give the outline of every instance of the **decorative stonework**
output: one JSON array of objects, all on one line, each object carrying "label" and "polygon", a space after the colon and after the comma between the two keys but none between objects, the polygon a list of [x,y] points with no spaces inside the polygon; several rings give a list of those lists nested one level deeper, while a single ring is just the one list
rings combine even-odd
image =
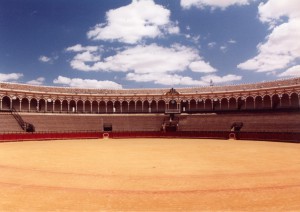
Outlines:
[{"label": "decorative stonework", "polygon": [[[175,100],[181,109],[190,110],[211,110],[242,109],[252,109],[273,108],[288,107],[299,108],[300,104],[300,78],[294,78],[275,81],[247,84],[220,86],[213,86],[189,88],[155,89],[125,89],[119,90],[97,89],[88,89],[59,87],[39,86],[11,83],[0,83],[0,98],[1,102],[0,107],[1,110],[13,107],[20,111],[72,112],[96,113],[107,112],[120,112],[124,113],[129,112],[164,112],[171,100]],[[106,108],[103,109],[103,102]]]}]

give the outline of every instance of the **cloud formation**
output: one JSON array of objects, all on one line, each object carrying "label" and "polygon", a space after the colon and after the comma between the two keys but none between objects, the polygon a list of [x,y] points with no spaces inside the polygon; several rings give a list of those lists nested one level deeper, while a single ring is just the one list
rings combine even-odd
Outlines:
[{"label": "cloud formation", "polygon": [[100,81],[92,79],[86,79],[74,78],[70,78],[62,76],[58,76],[58,78],[53,80],[54,85],[55,84],[66,85],[70,87],[85,88],[104,89],[122,89],[122,85],[119,84],[112,81],[104,80],[106,81]]},{"label": "cloud formation", "polygon": [[27,83],[33,85],[43,85],[43,84],[45,80],[45,78],[44,77],[41,77],[37,78],[38,79],[28,81]]},{"label": "cloud formation", "polygon": [[51,62],[51,58],[50,58],[46,56],[41,55],[43,56],[41,56],[37,59],[41,62],[42,62],[46,63]]},{"label": "cloud formation", "polygon": [[[278,71],[296,65],[300,57],[300,45],[299,41],[300,33],[300,6],[299,1],[295,0],[284,1],[270,0],[265,3],[260,3],[259,8],[259,17],[262,23],[268,23],[271,31],[264,42],[257,45],[258,54],[252,58],[238,65],[238,68],[247,70],[251,70],[259,72],[269,72]],[[279,74],[279,76],[284,76],[284,74]]]},{"label": "cloud formation", "polygon": [[241,80],[242,78],[241,76],[233,75],[218,76],[216,75],[208,75],[204,76],[199,79],[194,79],[188,76],[184,76],[176,74],[168,74],[164,73],[152,74],[144,74],[128,73],[126,77],[127,80],[138,82],[153,82],[156,84],[167,85],[196,86],[206,86],[210,85],[211,80],[215,83],[221,84]]},{"label": "cloud formation", "polygon": [[206,7],[218,8],[225,9],[230,6],[235,5],[248,5],[252,0],[181,0],[180,5],[181,3],[181,7],[185,9],[189,9],[192,7],[194,7],[202,9]]},{"label": "cloud formation", "polygon": [[[69,63],[73,69],[84,71],[117,72],[127,72],[125,80],[140,82],[152,82],[156,84],[167,85],[178,85],[197,86],[208,85],[209,81],[206,81],[205,77],[199,80],[195,80],[188,76],[184,76],[177,73],[183,73],[188,70],[202,74],[209,74],[210,77],[214,78],[216,83],[221,83],[240,80],[241,76],[231,75],[221,77],[211,74],[218,71],[213,67],[200,56],[198,50],[191,47],[184,46],[177,44],[167,47],[160,46],[156,44],[149,45],[139,45],[131,47],[126,47],[123,51],[119,51],[114,55],[101,59],[101,55],[99,55],[94,52],[84,51],[86,52],[78,52]],[[72,46],[67,49],[74,49]]]},{"label": "cloud formation", "polygon": [[18,80],[22,77],[23,77],[23,74],[21,73],[10,73],[8,74],[0,73],[0,81],[5,82],[14,82]]},{"label": "cloud formation", "polygon": [[115,9],[109,10],[106,14],[106,23],[102,23],[98,24],[89,31],[88,30],[87,36],[89,39],[96,40],[113,41],[117,41],[130,44],[136,44],[144,38],[155,38],[162,35],[167,34],[175,34],[179,33],[179,28],[176,23],[172,22],[170,19],[170,11],[162,6],[157,4],[152,0],[133,0],[131,4]]},{"label": "cloud formation", "polygon": [[139,45],[132,47],[128,47],[123,50],[118,52],[114,55],[107,57],[102,60],[100,55],[97,55],[91,52],[78,53],[70,63],[73,69],[84,71],[109,71],[122,72],[149,73],[168,73],[181,72],[189,69],[195,72],[209,73],[217,71],[209,63],[204,61],[199,54],[198,50],[177,44],[167,47],[160,46],[156,44],[152,44],[150,45]]},{"label": "cloud formation", "polygon": [[300,65],[295,65],[297,66],[294,66],[290,68],[277,76],[282,77],[300,77]]}]

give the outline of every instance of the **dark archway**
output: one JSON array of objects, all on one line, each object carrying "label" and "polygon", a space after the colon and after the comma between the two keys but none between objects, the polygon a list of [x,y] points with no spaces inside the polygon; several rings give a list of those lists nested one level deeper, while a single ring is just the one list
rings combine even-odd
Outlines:
[{"label": "dark archway", "polygon": [[34,98],[30,100],[30,111],[33,112],[38,111],[37,103],[37,99]]}]

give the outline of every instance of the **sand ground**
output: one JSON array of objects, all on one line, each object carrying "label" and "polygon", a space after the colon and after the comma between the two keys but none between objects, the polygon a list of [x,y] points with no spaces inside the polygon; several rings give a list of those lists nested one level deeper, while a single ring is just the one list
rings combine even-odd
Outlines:
[{"label": "sand ground", "polygon": [[31,142],[0,143],[0,211],[300,211],[300,144],[247,141],[240,141],[188,139],[100,139],[98,140],[75,140]]}]

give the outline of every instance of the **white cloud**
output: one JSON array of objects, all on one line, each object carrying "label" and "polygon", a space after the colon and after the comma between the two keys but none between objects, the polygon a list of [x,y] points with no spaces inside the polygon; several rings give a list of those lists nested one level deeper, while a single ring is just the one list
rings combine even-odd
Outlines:
[{"label": "white cloud", "polygon": [[60,76],[58,76],[58,78],[53,80],[53,83],[56,84],[66,85],[71,87],[84,88],[106,89],[122,89],[122,85],[119,84],[115,82],[106,80],[105,81],[101,81],[90,79],[71,78]]},{"label": "white cloud", "polygon": [[207,86],[209,85],[211,80],[215,83],[221,84],[224,83],[241,80],[242,76],[232,75],[227,75],[222,77],[215,75],[209,75],[202,77],[198,80],[192,78],[188,76],[184,76],[176,74],[170,74],[160,73],[153,75],[155,74],[142,74],[128,73],[126,77],[127,80],[138,82],[153,82],[156,84],[166,85],[189,86]]},{"label": "white cloud", "polygon": [[[270,0],[265,3],[261,3],[259,6],[259,12],[260,20],[265,23],[269,24],[271,30],[270,34],[266,37],[266,41],[257,45],[258,54],[252,58],[238,65],[238,68],[247,70],[251,70],[259,72],[272,72],[276,70],[285,69],[294,64],[300,57],[300,45],[299,41],[300,33],[300,6],[299,1],[295,0],[283,1],[274,0]],[[288,18],[285,22],[283,18]]]},{"label": "white cloud", "polygon": [[37,59],[41,62],[44,63],[48,63],[52,64],[55,59],[56,61],[59,57],[56,55],[51,56],[53,57],[49,57],[42,55]]},{"label": "white cloud", "polygon": [[226,83],[234,81],[238,81],[242,79],[242,77],[241,76],[229,74],[230,75],[226,75],[222,77],[221,76],[213,75],[209,75],[202,77],[201,76],[201,80],[208,83],[208,81],[209,83],[212,79],[213,83],[223,84],[221,83]]},{"label": "white cloud", "polygon": [[46,63],[51,62],[51,58],[50,58],[46,56],[41,56],[37,59],[41,62],[42,62]]},{"label": "white cloud", "polygon": [[284,72],[278,75],[280,77],[300,77],[300,65],[295,65],[297,66],[294,66],[290,68]]},{"label": "white cloud", "polygon": [[88,38],[94,40],[106,40],[110,41],[117,40],[117,41],[131,44],[134,44],[140,41],[144,38],[155,38],[164,34],[175,34],[179,33],[179,28],[176,23],[170,21],[170,11],[162,6],[157,4],[152,0],[133,0],[131,4],[115,9],[109,10],[106,14],[107,23],[98,24],[92,29],[87,33]]},{"label": "white cloud", "polygon": [[237,42],[235,40],[231,39],[227,42],[231,44],[236,44]]},{"label": "white cloud", "polygon": [[86,51],[91,52],[95,52],[101,49],[101,47],[99,46],[85,46],[85,47],[80,44],[76,44],[76,45],[66,48],[66,51],[71,52],[82,52]]},{"label": "white cloud", "polygon": [[220,49],[223,53],[227,52],[228,48],[226,45],[222,45],[221,47],[220,45]]},{"label": "white cloud", "polygon": [[40,77],[34,80],[29,81],[27,82],[28,84],[37,85],[43,85],[43,84],[45,80],[45,78],[44,77]]},{"label": "white cloud", "polygon": [[217,70],[211,66],[210,65],[210,64],[203,61],[196,61],[191,63],[190,62],[189,68],[194,72],[209,73],[216,72]]},{"label": "white cloud", "polygon": [[271,24],[282,21],[281,18],[286,17],[291,18],[289,19],[299,18],[300,9],[300,5],[298,0],[279,1],[277,0],[269,0],[265,3],[260,3],[259,8],[259,17],[262,22],[265,22]]},{"label": "white cloud", "polygon": [[178,74],[172,74],[160,73],[154,74],[148,73],[144,74],[128,73],[126,77],[127,80],[138,82],[154,82],[155,84],[168,85],[175,85],[194,86],[203,86],[207,84],[199,80],[195,80],[190,77],[186,76],[176,75]]},{"label": "white cloud", "polygon": [[215,47],[217,43],[215,42],[211,42],[206,45],[210,48],[214,48]]},{"label": "white cloud", "polygon": [[138,45],[134,47],[127,47],[125,50],[117,52],[117,54],[105,58],[100,61],[99,62],[100,56],[86,54],[85,58],[82,54],[77,54],[70,63],[72,68],[83,71],[107,71],[124,72],[147,73],[168,73],[181,72],[189,69],[196,72],[211,72],[216,71],[211,65],[203,60],[196,49],[176,44],[169,48],[156,45],[155,43],[150,45]]},{"label": "white cloud", "polygon": [[0,81],[4,82],[8,82],[12,81],[13,82],[20,79],[22,76],[23,78],[23,74],[21,73],[12,73],[6,74],[0,73]]},{"label": "white cloud", "polygon": [[187,9],[191,8],[192,7],[196,7],[202,9],[205,7],[208,7],[225,9],[230,6],[235,5],[248,5],[252,0],[181,0],[181,2],[180,3],[182,8]]}]

